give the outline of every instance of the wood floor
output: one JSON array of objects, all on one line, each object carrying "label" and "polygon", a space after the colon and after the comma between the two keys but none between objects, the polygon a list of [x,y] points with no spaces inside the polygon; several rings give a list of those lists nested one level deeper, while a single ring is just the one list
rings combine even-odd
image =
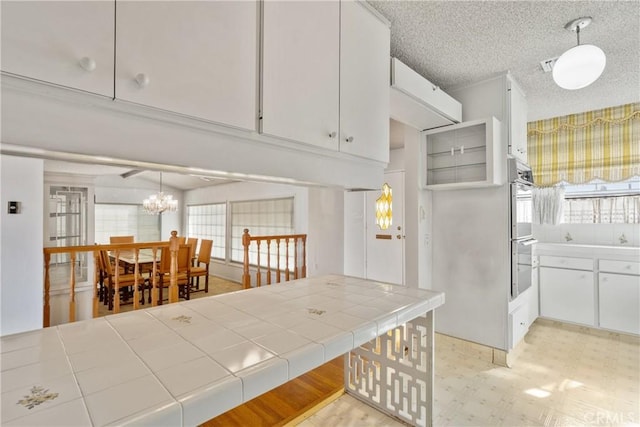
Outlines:
[{"label": "wood floor", "polygon": [[299,418],[304,418],[304,414],[312,409],[321,407],[323,403],[329,403],[334,399],[340,396],[344,390],[343,371],[344,373],[343,357],[341,356],[272,390],[203,424],[202,427],[253,427],[282,426]]}]

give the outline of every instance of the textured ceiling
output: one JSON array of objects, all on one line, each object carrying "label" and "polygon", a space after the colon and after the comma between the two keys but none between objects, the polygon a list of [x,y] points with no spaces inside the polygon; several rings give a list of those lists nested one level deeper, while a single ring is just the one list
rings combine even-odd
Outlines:
[{"label": "textured ceiling", "polygon": [[[369,0],[370,4],[391,21],[391,55],[396,57],[445,91],[449,88],[481,80],[501,72],[509,70],[526,93],[529,109],[529,121],[559,116],[640,101],[640,1],[377,1]],[[595,45],[603,49],[607,57],[607,65],[600,79],[587,88],[575,91],[564,90],[555,85],[550,74],[541,70],[540,61],[558,56],[576,44],[576,34],[564,29],[565,23],[582,16],[593,16],[593,23],[581,32],[581,43]]]}]

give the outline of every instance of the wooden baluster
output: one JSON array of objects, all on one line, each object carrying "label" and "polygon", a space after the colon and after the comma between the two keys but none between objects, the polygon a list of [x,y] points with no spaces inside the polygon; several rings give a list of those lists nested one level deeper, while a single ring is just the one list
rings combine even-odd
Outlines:
[{"label": "wooden baluster", "polygon": [[285,239],[286,249],[286,264],[285,277],[285,281],[289,281],[290,280],[289,263],[289,238],[287,238]]},{"label": "wooden baluster", "polygon": [[270,285],[271,283],[271,274],[270,255],[270,251],[271,239],[267,239],[267,284]]},{"label": "wooden baluster", "polygon": [[178,302],[179,298],[178,285],[177,274],[178,276],[178,253],[180,244],[177,235],[177,231],[171,231],[170,246],[170,253],[171,257],[170,270],[169,302],[170,303]]},{"label": "wooden baluster", "polygon": [[159,295],[158,288],[158,283],[157,256],[158,248],[154,246],[152,249],[153,256],[152,273],[152,284],[151,295],[152,303],[151,301],[152,306],[157,306],[158,302]]},{"label": "wooden baluster", "polygon": [[242,240],[244,254],[243,271],[243,276],[242,280],[244,289],[247,289],[251,287],[250,283],[249,264],[249,246],[251,241],[248,229],[244,229]]},{"label": "wooden baluster", "polygon": [[[119,258],[120,252],[117,248],[115,251],[115,261],[114,263],[115,267],[114,282],[113,309],[113,313],[119,313],[120,309],[120,294],[119,269],[120,271],[119,264]],[[111,262],[107,257],[106,262]]]},{"label": "wooden baluster", "polygon": [[298,279],[298,238],[294,238],[294,279]]},{"label": "wooden baluster", "polygon": [[260,287],[261,285],[261,274],[260,253],[260,240],[256,240],[257,248],[257,260],[256,283],[256,287]]},{"label": "wooden baluster", "polygon": [[134,248],[134,279],[133,306],[134,310],[140,309],[140,296],[138,279],[139,275],[139,248]]},{"label": "wooden baluster", "polygon": [[50,270],[50,261],[51,257],[50,253],[46,252],[44,254],[44,267],[45,271],[44,276],[44,296],[43,319],[43,327],[50,327]]},{"label": "wooden baluster", "polygon": [[101,277],[100,268],[100,259],[99,261],[100,252],[96,250],[93,251],[94,259],[94,291],[93,300],[92,317],[94,318],[98,317],[99,293],[99,289]]},{"label": "wooden baluster", "polygon": [[279,237],[276,241],[277,247],[277,270],[276,283],[280,283],[281,279],[280,258],[280,240]]},{"label": "wooden baluster", "polygon": [[69,323],[75,322],[75,287],[76,281],[75,274],[75,270],[76,252],[72,251],[70,254],[70,291],[69,314]]},{"label": "wooden baluster", "polygon": [[303,235],[302,240],[303,249],[302,266],[302,278],[306,278],[306,235]]}]

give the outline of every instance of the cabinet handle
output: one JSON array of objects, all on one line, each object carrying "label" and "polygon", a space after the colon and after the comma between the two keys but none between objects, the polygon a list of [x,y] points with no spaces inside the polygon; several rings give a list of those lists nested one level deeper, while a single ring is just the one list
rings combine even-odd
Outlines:
[{"label": "cabinet handle", "polygon": [[454,156],[455,152],[455,148],[453,146],[451,149],[451,156]]},{"label": "cabinet handle", "polygon": [[464,154],[464,146],[461,146],[460,149],[460,154]]},{"label": "cabinet handle", "polygon": [[344,140],[348,143],[352,143],[354,141],[354,137],[352,136],[348,137]]},{"label": "cabinet handle", "polygon": [[143,73],[140,73],[135,76],[135,80],[138,85],[140,88],[144,88],[148,86],[150,82],[150,80],[147,74]]},{"label": "cabinet handle", "polygon": [[329,133],[329,138],[333,139],[334,138],[338,135],[337,134],[334,130],[334,132]]},{"label": "cabinet handle", "polygon": [[81,68],[88,72],[91,72],[95,70],[97,65],[94,59],[88,57],[84,57],[79,60],[79,64]]}]

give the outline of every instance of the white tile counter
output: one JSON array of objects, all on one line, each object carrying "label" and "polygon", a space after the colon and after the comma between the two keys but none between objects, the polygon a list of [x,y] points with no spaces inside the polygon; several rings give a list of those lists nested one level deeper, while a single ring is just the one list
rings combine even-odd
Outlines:
[{"label": "white tile counter", "polygon": [[430,291],[406,288],[342,276],[322,276],[99,318],[1,338],[1,425],[155,425],[196,425],[216,416],[365,343],[382,334],[443,304],[444,294]]}]

